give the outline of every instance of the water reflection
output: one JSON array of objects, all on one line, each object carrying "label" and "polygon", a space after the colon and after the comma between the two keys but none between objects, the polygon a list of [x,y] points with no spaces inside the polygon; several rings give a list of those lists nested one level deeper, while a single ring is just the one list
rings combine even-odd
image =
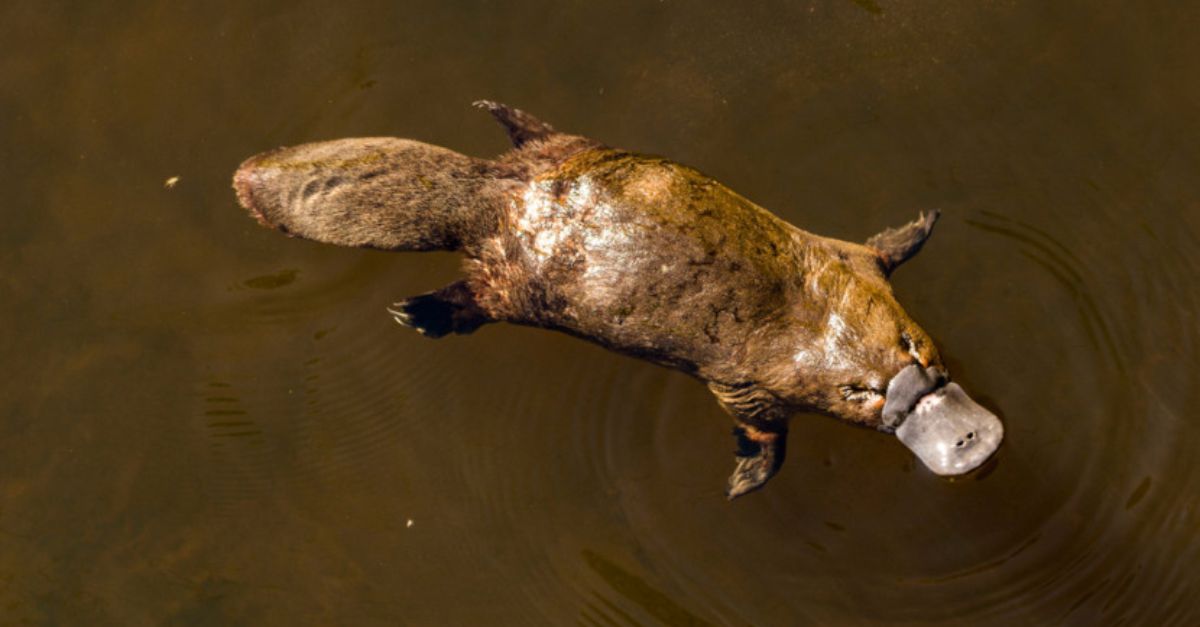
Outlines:
[{"label": "water reflection", "polygon": [[241,282],[242,286],[253,289],[277,289],[289,285],[295,281],[299,273],[298,269],[285,269],[273,274],[259,276],[248,279]]}]

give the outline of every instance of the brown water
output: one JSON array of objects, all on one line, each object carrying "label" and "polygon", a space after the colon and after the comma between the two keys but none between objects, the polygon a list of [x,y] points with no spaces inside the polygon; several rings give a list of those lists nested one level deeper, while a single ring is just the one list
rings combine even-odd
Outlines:
[{"label": "brown water", "polygon": [[[396,2],[90,6],[16,1],[0,8],[0,207],[0,625],[522,625],[1197,624],[1200,620],[1200,391],[1200,289],[1200,7],[1191,2],[917,2],[834,0],[807,2]],[[854,240],[938,206],[945,216],[929,246],[894,278],[901,302],[939,342],[960,382],[1004,418],[1009,439],[988,471],[954,482],[934,478],[895,439],[809,415],[794,420],[788,464],[764,491],[730,504],[720,495],[732,463],[728,419],[695,380],[552,333],[495,324],[469,337],[431,341],[396,326],[383,308],[398,298],[436,288],[457,276],[455,256],[370,253],[289,240],[255,225],[235,204],[229,177],[243,157],[279,145],[357,135],[403,135],[486,156],[506,149],[502,131],[468,103],[484,96],[522,106],[563,128],[695,166],[807,230]]]}]

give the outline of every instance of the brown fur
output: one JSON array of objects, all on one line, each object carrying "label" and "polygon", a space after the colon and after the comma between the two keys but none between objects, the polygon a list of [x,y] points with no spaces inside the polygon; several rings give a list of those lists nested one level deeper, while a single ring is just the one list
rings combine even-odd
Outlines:
[{"label": "brown fur", "polygon": [[414,141],[388,138],[350,139],[285,148],[250,158],[234,177],[239,200],[265,225],[317,241],[392,250],[462,250],[467,257],[465,282],[396,304],[396,319],[429,335],[470,332],[485,322],[502,321],[559,330],[624,353],[685,371],[703,380],[735,420],[742,449],[729,492],[733,497],[761,486],[783,462],[787,416],[798,410],[823,412],[857,424],[882,429],[881,400],[889,379],[912,362],[941,367],[934,344],[897,304],[885,276],[916,252],[933,228],[936,212],[873,238],[865,245],[823,238],[795,228],[703,174],[669,160],[612,149],[580,136],[562,134],[527,113],[483,100],[479,104],[505,126],[516,148],[495,160],[482,160]]}]

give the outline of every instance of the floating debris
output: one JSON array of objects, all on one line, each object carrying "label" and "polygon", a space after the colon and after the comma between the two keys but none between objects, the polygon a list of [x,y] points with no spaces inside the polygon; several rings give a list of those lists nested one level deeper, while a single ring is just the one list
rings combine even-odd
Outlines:
[{"label": "floating debris", "polygon": [[406,520],[406,528],[410,528],[414,525],[414,521],[411,518]]}]

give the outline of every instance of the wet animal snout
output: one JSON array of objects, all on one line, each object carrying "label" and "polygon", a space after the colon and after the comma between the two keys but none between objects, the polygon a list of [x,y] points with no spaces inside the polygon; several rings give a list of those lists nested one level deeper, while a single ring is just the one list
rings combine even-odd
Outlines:
[{"label": "wet animal snout", "polygon": [[899,426],[917,406],[919,402],[929,399],[932,392],[946,383],[945,372],[935,368],[923,368],[915,363],[906,367],[891,380],[887,388],[883,413],[883,421],[886,426],[894,428]]},{"label": "wet animal snout", "polygon": [[884,412],[884,419],[904,445],[914,452],[930,470],[941,475],[956,475],[968,472],[985,462],[999,446],[1003,438],[1003,426],[997,417],[974,401],[955,383],[948,383],[943,376],[914,365],[907,367],[889,383]]},{"label": "wet animal snout", "polygon": [[[975,427],[964,427],[955,438],[952,432],[946,442],[953,440],[953,448],[964,451],[976,446],[983,441]],[[936,411],[946,398],[947,390],[935,390],[922,397],[913,409],[914,414],[927,414]],[[961,389],[956,384],[955,388]]]}]

